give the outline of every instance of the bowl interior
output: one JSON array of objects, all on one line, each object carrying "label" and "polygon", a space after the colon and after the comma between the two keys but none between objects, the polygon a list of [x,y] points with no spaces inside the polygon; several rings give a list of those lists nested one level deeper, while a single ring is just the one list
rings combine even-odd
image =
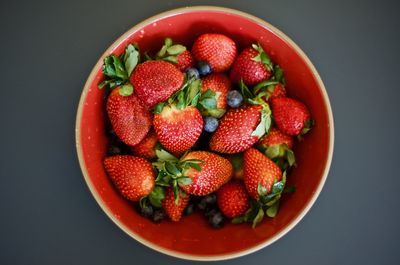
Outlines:
[{"label": "bowl interior", "polygon": [[[141,242],[162,252],[176,256],[200,259],[216,259],[244,254],[276,240],[298,221],[305,213],[311,205],[321,188],[326,176],[326,167],[329,167],[332,141],[329,103],[321,83],[307,60],[291,41],[271,26],[243,13],[224,9],[208,9],[194,8],[175,11],[152,18],[134,27],[113,44],[96,65],[85,87],[82,97],[77,122],[77,146],[83,172],[89,188],[104,211],[126,232]],[[107,141],[104,128],[104,92],[96,87],[103,78],[101,71],[102,58],[110,53],[121,54],[127,44],[133,42],[138,43],[142,51],[154,52],[161,46],[165,37],[171,37],[176,41],[190,46],[197,36],[207,32],[223,33],[234,39],[240,48],[258,42],[264,47],[275,63],[279,64],[285,71],[288,95],[304,102],[309,108],[316,123],[312,131],[295,148],[298,165],[289,177],[289,185],[296,186],[296,192],[283,198],[280,210],[276,218],[266,220],[253,230],[249,224],[235,225],[227,224],[223,229],[213,230],[202,216],[195,214],[184,218],[178,223],[165,221],[160,224],[155,224],[139,215],[128,202],[119,195],[106,175],[102,162],[105,157]]]}]

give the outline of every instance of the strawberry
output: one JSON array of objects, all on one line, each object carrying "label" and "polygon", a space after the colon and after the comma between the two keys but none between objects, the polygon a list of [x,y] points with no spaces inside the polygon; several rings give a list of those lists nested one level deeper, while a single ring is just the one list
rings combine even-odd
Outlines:
[{"label": "strawberry", "polygon": [[243,178],[243,154],[241,153],[237,154],[234,154],[228,157],[228,159],[231,163],[233,168],[233,173],[232,175],[233,179],[238,180],[242,180]]},{"label": "strawberry", "polygon": [[182,214],[189,202],[189,195],[185,194],[182,192],[179,193],[179,200],[176,200],[173,189],[171,188],[167,188],[165,193],[165,197],[162,202],[162,206],[168,216],[172,221],[176,222],[180,220],[182,216]]},{"label": "strawberry", "polygon": [[229,79],[226,75],[217,73],[213,73],[203,78],[202,79],[202,92],[205,92],[210,89],[212,91],[216,93],[217,93],[217,108],[220,109],[226,109],[227,105],[226,95],[231,88],[231,83]]},{"label": "strawberry", "polygon": [[137,201],[151,193],[155,185],[155,173],[150,162],[142,158],[126,155],[118,155],[116,156],[109,157],[104,160],[104,165],[107,172],[119,192],[127,199],[133,201]]},{"label": "strawberry", "polygon": [[149,107],[153,107],[158,103],[166,100],[175,92],[180,89],[184,81],[184,76],[182,72],[172,64],[168,62],[160,60],[153,61],[147,61],[137,65],[130,78],[132,84],[138,97]]},{"label": "strawberry", "polygon": [[244,160],[243,158],[244,166],[244,182],[247,190],[250,196],[256,200],[259,196],[259,185],[268,192],[270,191],[275,182],[280,180],[282,178],[282,174],[281,170],[274,162],[264,155],[259,151],[253,148],[250,148],[244,152]]},{"label": "strawberry", "polygon": [[282,97],[286,97],[286,91],[283,85],[279,83],[267,90],[270,92],[268,99],[268,101],[270,101],[275,98]]},{"label": "strawberry", "polygon": [[294,141],[292,137],[283,133],[276,128],[274,128],[276,127],[272,128],[268,134],[259,141],[259,144],[264,146],[266,147],[270,147],[275,145],[279,145],[286,144],[289,149],[293,149]]},{"label": "strawberry", "polygon": [[213,72],[218,72],[216,73],[227,71],[231,66],[234,61],[237,54],[237,50],[235,42],[227,36],[220,34],[216,34],[208,33],[200,36],[196,39],[192,47],[192,53],[194,57],[197,61],[205,61],[209,63]]},{"label": "strawberry", "polygon": [[176,66],[179,70],[184,71],[185,71],[189,68],[194,66],[194,59],[191,53],[187,50],[185,50],[185,51],[178,55],[177,58],[177,62]]},{"label": "strawberry", "polygon": [[232,108],[221,118],[219,126],[211,138],[210,143],[210,149],[217,152],[224,153],[239,153],[249,148],[258,141],[258,139],[265,133],[270,122],[266,122],[268,118],[263,113],[263,107],[260,105],[251,105],[247,104],[237,108]]},{"label": "strawberry", "polygon": [[202,151],[193,151],[184,156],[181,160],[184,163],[193,160],[201,161],[198,165],[201,169],[199,172],[198,168],[190,167],[182,172],[183,174],[191,179],[191,183],[187,185],[180,185],[181,189],[185,191],[186,193],[198,196],[203,196],[212,193],[218,189],[229,180],[232,174],[232,166],[228,160],[220,156],[210,152]]},{"label": "strawberry", "polygon": [[142,141],[138,144],[132,147],[131,148],[132,151],[134,155],[148,159],[152,159],[156,157],[155,150],[156,145],[158,141],[158,139],[156,133],[152,130],[151,130]]},{"label": "strawberry", "polygon": [[232,69],[230,75],[231,81],[236,84],[241,80],[247,85],[255,85],[261,81],[269,79],[272,74],[273,66],[271,61],[260,45],[254,45],[251,47],[245,48],[239,55],[233,64]]},{"label": "strawberry", "polygon": [[164,40],[164,44],[160,50],[156,55],[156,59],[160,59],[173,63],[180,71],[184,71],[194,65],[194,59],[191,53],[187,50],[185,46],[178,44],[173,44],[173,42],[171,38],[167,38]]},{"label": "strawberry", "polygon": [[151,116],[147,109],[138,97],[134,94],[127,96],[122,96],[121,88],[117,87],[112,91],[108,97],[106,107],[111,124],[118,137],[127,145],[133,146],[139,143],[147,134],[151,126]]},{"label": "strawberry", "polygon": [[231,181],[221,187],[217,192],[217,200],[218,206],[221,211],[226,217],[231,218],[237,217],[245,214],[250,207],[249,201],[249,197],[246,189],[243,183],[238,181]]},{"label": "strawberry", "polygon": [[271,101],[272,115],[273,113],[274,120],[279,130],[284,133],[291,136],[295,136],[307,133],[310,129],[313,123],[310,118],[310,114],[306,106],[301,102],[291,98],[283,97],[279,97],[281,98],[276,98]]},{"label": "strawberry", "polygon": [[201,133],[203,125],[203,120],[201,114],[198,109],[192,106],[187,107],[184,109],[179,109],[174,105],[164,107],[162,112],[158,114],[155,114],[153,122],[154,127],[160,142],[167,150],[179,156],[181,154],[192,147],[199,137]]}]

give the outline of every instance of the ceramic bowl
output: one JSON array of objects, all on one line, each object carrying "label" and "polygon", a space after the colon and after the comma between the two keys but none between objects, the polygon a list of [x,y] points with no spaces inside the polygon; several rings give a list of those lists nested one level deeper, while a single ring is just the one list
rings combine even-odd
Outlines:
[{"label": "ceramic bowl", "polygon": [[[311,62],[300,48],[289,38],[279,30],[263,20],[240,11],[217,7],[202,6],[177,9],[159,14],[136,25],[116,40],[99,59],[92,71],[84,87],[79,104],[76,123],[76,144],[78,156],[83,175],[92,195],[109,218],[127,234],[141,243],[157,251],[180,258],[194,260],[217,260],[228,259],[245,255],[267,246],[280,238],[295,226],[309,210],[316,200],[326,180],[331,162],[334,136],[332,113],[327,93],[319,75]],[[288,95],[304,102],[310,110],[316,122],[314,128],[295,148],[298,165],[289,177],[289,185],[296,186],[296,192],[282,200],[279,214],[273,219],[267,219],[254,229],[248,224],[234,225],[229,223],[222,229],[212,229],[202,215],[196,214],[183,218],[178,224],[168,221],[156,224],[140,216],[128,201],[124,200],[112,185],[103,167],[107,142],[105,131],[104,94],[96,86],[104,78],[101,71],[104,58],[112,53],[121,54],[128,43],[137,42],[143,51],[157,51],[162,44],[165,37],[170,37],[178,43],[183,43],[190,47],[196,37],[203,33],[213,32],[225,34],[235,40],[240,49],[255,42],[259,42],[275,62],[284,68]]]}]

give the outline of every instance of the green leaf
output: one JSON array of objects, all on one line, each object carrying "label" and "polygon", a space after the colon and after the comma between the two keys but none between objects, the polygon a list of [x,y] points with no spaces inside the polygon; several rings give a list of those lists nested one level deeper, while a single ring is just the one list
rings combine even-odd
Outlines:
[{"label": "green leaf", "polygon": [[[193,80],[195,81],[191,81],[190,85],[189,85],[187,93],[186,100],[187,105],[196,106],[199,97],[201,96],[201,90],[200,92],[201,86],[200,88],[201,81],[199,80]],[[196,100],[193,99],[197,98]],[[195,103],[196,103],[196,104],[192,104]]]},{"label": "green leaf", "polygon": [[140,57],[139,51],[137,49],[134,45],[130,44],[126,47],[125,51],[124,56],[123,55],[125,67],[127,74],[127,76],[130,76],[132,72],[135,68],[139,61]]},{"label": "green leaf", "polygon": [[167,38],[164,40],[164,44],[160,50],[157,54],[157,58],[161,58],[164,57],[167,51],[167,50],[172,44],[173,43],[171,38]]},{"label": "green leaf", "polygon": [[202,100],[201,99],[199,103],[206,109],[216,109],[217,105],[217,102],[215,98],[206,98]]},{"label": "green leaf", "polygon": [[261,196],[263,196],[267,194],[268,192],[266,188],[262,185],[259,183],[258,184],[257,189],[257,193]]},{"label": "green leaf", "polygon": [[182,177],[178,179],[179,186],[180,185],[184,185],[182,186],[189,185],[192,183],[192,179],[188,177]]},{"label": "green leaf", "polygon": [[266,210],[266,214],[267,216],[272,218],[275,217],[278,211],[280,202],[278,201],[276,201],[273,205]]},{"label": "green leaf", "polygon": [[128,96],[132,95],[133,91],[134,90],[132,85],[130,84],[125,84],[120,87],[119,91],[118,91],[121,96]]},{"label": "green leaf", "polygon": [[255,96],[253,94],[243,81],[244,80],[240,80],[239,85],[240,91],[244,98],[247,99],[251,99]]},{"label": "green leaf", "polygon": [[286,158],[288,162],[289,166],[291,166],[295,165],[295,155],[293,151],[289,149],[287,149],[286,152]]},{"label": "green leaf", "polygon": [[160,150],[155,150],[156,156],[157,156],[159,160],[164,161],[178,161],[178,159],[174,156],[168,152],[162,149]]},{"label": "green leaf", "polygon": [[286,83],[284,76],[284,72],[282,68],[278,65],[274,65],[274,79],[279,82],[283,84],[284,86]]},{"label": "green leaf", "polygon": [[173,185],[173,189],[175,201],[176,206],[177,205],[179,204],[180,196],[180,190],[178,185],[176,180],[175,182],[174,180]]},{"label": "green leaf", "polygon": [[265,67],[271,71],[273,71],[273,64],[270,58],[267,54],[267,53],[263,51],[263,52],[260,53],[261,61],[264,65]]},{"label": "green leaf", "polygon": [[160,102],[162,103],[158,103],[155,107],[153,112],[156,114],[157,114],[161,113],[165,105],[165,102]]},{"label": "green leaf", "polygon": [[303,135],[309,132],[314,125],[315,124],[314,120],[310,119],[308,120],[304,123],[304,127],[301,132],[300,135]]},{"label": "green leaf", "polygon": [[268,158],[273,159],[280,156],[281,145],[274,145],[270,146],[266,149],[265,154]]},{"label": "green leaf", "polygon": [[253,89],[254,94],[258,94],[259,91],[263,88],[267,87],[271,85],[275,85],[278,84],[278,81],[268,80],[264,80],[266,81],[263,81],[254,86]]},{"label": "green leaf", "polygon": [[238,216],[240,217],[236,217],[232,219],[231,223],[234,224],[240,224],[244,222],[245,222],[245,217],[243,216]]},{"label": "green leaf", "polygon": [[186,52],[186,47],[182,45],[178,44],[176,44],[171,46],[166,50],[169,55],[178,55],[184,52],[185,50]]},{"label": "green leaf", "polygon": [[188,165],[186,166],[188,166],[195,169],[195,170],[200,171],[201,171],[201,166],[199,164],[190,162],[185,163]]},{"label": "green leaf", "polygon": [[171,56],[173,55],[169,56],[162,58],[162,59],[171,63],[176,64],[178,63],[177,58],[176,56]]},{"label": "green leaf", "polygon": [[163,188],[159,186],[155,186],[153,190],[149,195],[148,197],[151,204],[156,207],[161,207],[162,205],[162,201],[165,197],[165,192],[164,188]]},{"label": "green leaf", "polygon": [[264,209],[263,211],[262,207],[260,207],[258,212],[255,218],[254,217],[252,228],[256,228],[254,227],[263,220],[264,214]]},{"label": "green leaf", "polygon": [[218,119],[222,117],[225,113],[226,111],[225,109],[221,109],[217,108],[218,109],[210,109],[202,110],[201,112],[203,116],[209,116],[214,117]]},{"label": "green leaf", "polygon": [[265,114],[267,113],[262,112],[261,114],[261,118],[260,122],[254,131],[252,132],[251,136],[255,136],[259,138],[261,138],[268,130],[270,126],[270,115]]},{"label": "green leaf", "polygon": [[173,176],[178,176],[178,177],[182,175],[181,171],[177,168],[175,164],[170,162],[171,161],[166,161],[165,164],[165,168],[167,172],[168,173]]},{"label": "green leaf", "polygon": [[109,80],[105,80],[101,82],[98,86],[101,90],[104,86],[108,86],[111,90],[112,89],[116,87],[119,86],[125,82],[123,80],[113,79],[107,79]]},{"label": "green leaf", "polygon": [[288,186],[290,187],[285,187],[283,191],[281,192],[284,193],[294,193],[296,190],[297,189],[293,186]]}]

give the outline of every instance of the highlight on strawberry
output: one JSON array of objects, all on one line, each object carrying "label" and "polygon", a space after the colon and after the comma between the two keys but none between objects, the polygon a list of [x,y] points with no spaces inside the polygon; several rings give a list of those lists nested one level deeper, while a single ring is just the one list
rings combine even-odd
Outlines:
[{"label": "highlight on strawberry", "polygon": [[311,130],[314,123],[311,112],[301,100],[291,97],[290,88],[296,85],[286,81],[283,70],[267,53],[268,47],[257,43],[238,51],[239,45],[228,36],[217,33],[201,34],[190,47],[174,41],[170,38],[165,38],[157,53],[141,52],[137,44],[128,44],[121,55],[111,54],[105,58],[103,67],[104,79],[97,85],[105,90],[106,134],[110,141],[104,161],[105,171],[121,196],[130,201],[142,216],[157,223],[166,218],[173,222],[178,222],[188,214],[203,214],[212,228],[220,228],[228,224],[251,223],[254,228],[266,217],[277,218],[281,200],[296,189],[286,186],[292,170],[296,170],[296,145],[307,140],[305,135]]}]

